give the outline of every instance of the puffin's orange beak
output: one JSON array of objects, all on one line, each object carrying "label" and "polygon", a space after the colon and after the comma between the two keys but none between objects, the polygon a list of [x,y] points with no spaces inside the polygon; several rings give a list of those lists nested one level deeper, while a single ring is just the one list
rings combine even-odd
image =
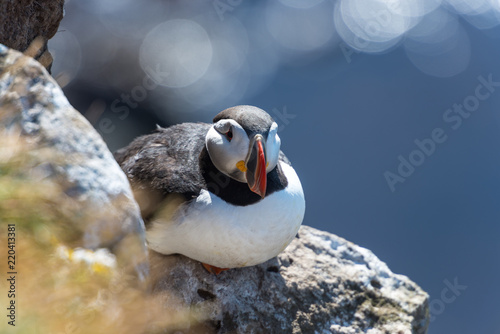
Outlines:
[{"label": "puffin's orange beak", "polygon": [[266,160],[265,147],[265,143],[262,135],[258,134],[254,136],[246,162],[247,169],[246,174],[247,182],[251,191],[259,195],[263,198],[265,197],[267,184]]}]

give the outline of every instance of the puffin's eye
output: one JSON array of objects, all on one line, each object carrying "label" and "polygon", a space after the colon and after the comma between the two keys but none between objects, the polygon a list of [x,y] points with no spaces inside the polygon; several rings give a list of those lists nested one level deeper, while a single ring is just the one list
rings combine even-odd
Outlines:
[{"label": "puffin's eye", "polygon": [[226,137],[228,140],[229,141],[231,141],[233,137],[233,134],[231,128],[229,131],[225,133]]}]

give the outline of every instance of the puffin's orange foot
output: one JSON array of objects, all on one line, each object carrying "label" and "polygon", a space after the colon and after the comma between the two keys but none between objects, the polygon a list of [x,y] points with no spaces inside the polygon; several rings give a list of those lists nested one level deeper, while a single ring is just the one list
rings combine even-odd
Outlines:
[{"label": "puffin's orange foot", "polygon": [[213,266],[208,264],[202,263],[203,267],[209,272],[216,275],[220,274],[221,272],[230,269],[228,268],[221,268]]}]

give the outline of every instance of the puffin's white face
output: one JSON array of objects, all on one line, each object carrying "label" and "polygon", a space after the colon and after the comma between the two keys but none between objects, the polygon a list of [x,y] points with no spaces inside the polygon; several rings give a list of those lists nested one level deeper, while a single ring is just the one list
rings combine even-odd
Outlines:
[{"label": "puffin's white face", "polygon": [[265,134],[253,134],[250,138],[242,126],[232,119],[221,119],[211,127],[206,136],[206,145],[210,158],[217,169],[228,176],[240,182],[248,183],[251,190],[264,197],[265,195],[266,174],[274,169],[278,163],[280,148],[280,139],[277,133],[278,127],[277,123],[273,122],[265,139]]}]

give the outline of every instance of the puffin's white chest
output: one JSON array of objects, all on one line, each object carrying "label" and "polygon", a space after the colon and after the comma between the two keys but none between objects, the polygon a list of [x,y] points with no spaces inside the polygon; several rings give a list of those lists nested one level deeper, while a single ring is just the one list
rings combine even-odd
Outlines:
[{"label": "puffin's white chest", "polygon": [[272,194],[257,203],[246,206],[237,206],[229,204],[211,193],[203,190],[195,201],[180,208],[170,221],[165,221],[160,218],[152,223],[151,228],[145,233],[150,248],[160,253],[167,254],[179,253],[204,263],[223,268],[241,267],[254,265],[264,262],[280,253],[294,238],[302,222],[305,211],[305,204],[303,191],[299,180],[293,168],[285,163],[281,163],[282,170],[287,178],[288,182],[287,188]]}]

